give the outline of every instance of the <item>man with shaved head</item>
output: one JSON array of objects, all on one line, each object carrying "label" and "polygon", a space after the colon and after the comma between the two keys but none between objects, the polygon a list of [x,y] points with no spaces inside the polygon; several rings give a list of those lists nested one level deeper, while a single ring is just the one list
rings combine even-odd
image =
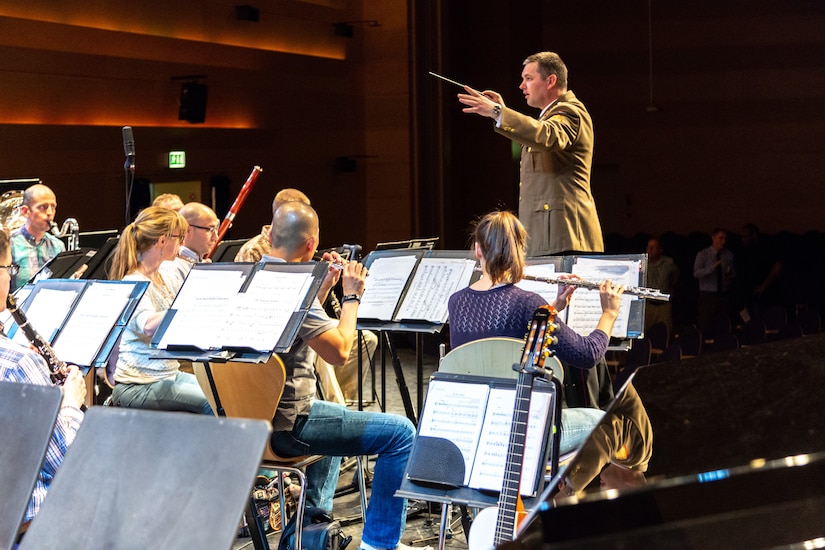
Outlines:
[{"label": "man with shaved head", "polygon": [[65,245],[59,238],[50,233],[52,223],[56,214],[57,203],[55,194],[50,188],[42,184],[35,184],[25,190],[20,210],[25,219],[25,223],[11,234],[11,243],[12,263],[20,266],[19,271],[13,280],[11,288],[12,292],[24,285],[50,260],[65,250]]},{"label": "man with shaved head", "polygon": [[[298,337],[288,353],[280,354],[286,368],[286,385],[273,421],[272,449],[280,456],[325,455],[323,459],[307,467],[308,504],[331,512],[342,456],[377,455],[371,495],[363,530],[361,547],[369,549],[392,549],[404,547],[399,543],[406,516],[406,501],[393,495],[400,486],[415,434],[415,428],[407,418],[398,415],[350,410],[344,405],[317,399],[314,363],[316,354],[332,365],[341,365],[348,359],[356,334],[357,312],[368,270],[358,262],[348,262],[334,252],[327,252],[322,259],[344,265],[343,269],[329,268],[318,294],[298,331]],[[263,261],[310,262],[319,246],[320,230],[317,213],[307,203],[292,201],[282,205],[274,212],[271,230],[271,251]],[[340,278],[343,288],[340,319],[333,319],[327,315],[320,303]]]}]

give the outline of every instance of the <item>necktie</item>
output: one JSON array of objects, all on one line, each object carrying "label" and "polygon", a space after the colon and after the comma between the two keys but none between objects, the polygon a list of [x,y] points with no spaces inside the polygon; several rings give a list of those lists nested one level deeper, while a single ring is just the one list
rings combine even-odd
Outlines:
[{"label": "necktie", "polygon": [[722,255],[721,250],[716,252],[716,259],[718,263],[716,268],[717,288],[717,293],[721,294],[722,292],[723,275],[721,259]]}]

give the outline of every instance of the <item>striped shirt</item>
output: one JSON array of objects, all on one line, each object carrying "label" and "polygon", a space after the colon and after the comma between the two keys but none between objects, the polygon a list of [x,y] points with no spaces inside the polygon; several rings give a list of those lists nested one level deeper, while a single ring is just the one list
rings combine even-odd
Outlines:
[{"label": "striped shirt", "polygon": [[[60,408],[52,437],[49,442],[43,465],[36,481],[33,493],[24,518],[24,523],[32,520],[37,513],[68,448],[74,440],[83,418],[83,413],[73,406],[65,405]],[[0,379],[11,382],[39,385],[51,385],[48,367],[42,357],[32,350],[9,340],[4,335],[0,335]]]}]

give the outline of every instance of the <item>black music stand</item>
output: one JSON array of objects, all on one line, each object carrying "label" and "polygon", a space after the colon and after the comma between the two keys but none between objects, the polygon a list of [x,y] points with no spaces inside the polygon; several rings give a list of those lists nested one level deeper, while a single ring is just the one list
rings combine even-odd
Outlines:
[{"label": "black music stand", "polygon": [[225,550],[231,548],[270,433],[269,424],[264,421],[218,418],[191,414],[102,407],[92,407],[88,412],[73,444],[54,480],[48,496],[20,545],[21,549],[65,548],[80,549],[111,549],[189,548]]},{"label": "black music stand", "polygon": [[5,549],[13,547],[21,523],[23,519],[52,434],[62,398],[61,389],[51,386],[40,386],[0,381],[0,442],[0,491],[0,547]]},{"label": "black music stand", "polygon": [[97,253],[93,248],[80,248],[76,250],[62,252],[44,264],[30,280],[32,282],[53,278],[59,279],[70,278]]},{"label": "black music stand", "polygon": [[108,279],[108,270],[111,264],[111,259],[115,249],[119,241],[119,236],[112,236],[105,241],[98,249],[96,253],[88,260],[86,269],[81,275],[80,279]]},{"label": "black music stand", "polygon": [[213,263],[224,262],[233,262],[236,255],[242,247],[249,239],[237,239],[235,240],[225,240],[218,244],[214,253],[210,258]]}]

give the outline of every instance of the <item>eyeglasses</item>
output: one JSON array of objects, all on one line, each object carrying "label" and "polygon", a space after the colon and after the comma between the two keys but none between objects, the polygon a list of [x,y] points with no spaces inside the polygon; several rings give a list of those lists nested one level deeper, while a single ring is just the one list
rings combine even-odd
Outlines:
[{"label": "eyeglasses", "polygon": [[194,227],[208,232],[217,234],[219,229],[218,226],[212,226],[208,227],[196,225],[190,223],[189,226]]},{"label": "eyeglasses", "polygon": [[8,270],[9,275],[12,277],[16,276],[19,272],[20,268],[20,265],[16,264],[13,264],[9,265],[0,265],[0,268],[4,268]]},{"label": "eyeglasses", "polygon": [[169,235],[169,238],[177,238],[182,245],[183,241],[184,243],[185,235],[182,235],[178,234],[180,235]]}]

